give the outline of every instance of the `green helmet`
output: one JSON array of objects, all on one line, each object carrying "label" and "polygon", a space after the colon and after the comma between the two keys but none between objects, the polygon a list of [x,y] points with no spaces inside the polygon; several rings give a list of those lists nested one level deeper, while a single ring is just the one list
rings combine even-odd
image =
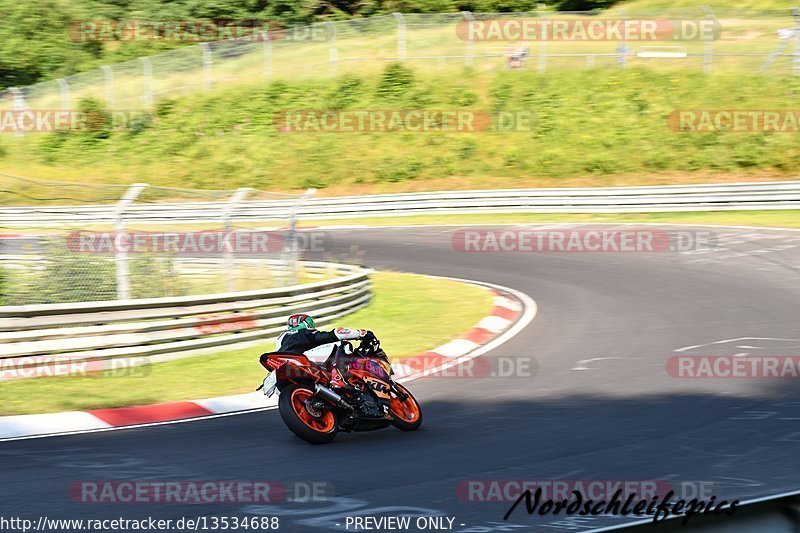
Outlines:
[{"label": "green helmet", "polygon": [[313,319],[309,315],[303,314],[294,314],[289,317],[287,323],[289,331],[296,331],[300,329],[307,329],[312,330],[316,329]]}]

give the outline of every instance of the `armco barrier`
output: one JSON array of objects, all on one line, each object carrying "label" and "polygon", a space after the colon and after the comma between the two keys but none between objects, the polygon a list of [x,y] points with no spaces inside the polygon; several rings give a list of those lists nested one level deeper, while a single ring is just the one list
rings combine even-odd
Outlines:
[{"label": "armco barrier", "polygon": [[[318,197],[310,199],[296,210],[297,217],[303,219],[327,219],[350,218],[367,215],[378,216],[399,216],[421,214],[526,213],[607,213],[786,209],[800,209],[800,181],[672,186],[479,190],[338,197]],[[94,224],[113,223],[115,219],[114,205],[72,206],[52,206],[0,207],[0,227],[38,227],[79,225],[90,219]],[[125,219],[134,222],[175,223],[200,222],[218,219],[222,203],[216,202],[133,204],[126,210]],[[284,216],[292,203],[284,200],[258,201],[242,201],[237,208],[237,220],[262,221]]]},{"label": "armco barrier", "polygon": [[333,279],[280,288],[197,296],[0,307],[0,357],[5,363],[4,368],[24,368],[52,365],[55,358],[71,362],[100,362],[112,359],[144,359],[150,361],[189,356],[212,348],[228,346],[274,337],[285,328],[286,315],[303,311],[312,312],[321,324],[366,306],[371,300],[370,270],[350,265],[318,262],[303,262],[307,270],[328,270],[337,274]]}]

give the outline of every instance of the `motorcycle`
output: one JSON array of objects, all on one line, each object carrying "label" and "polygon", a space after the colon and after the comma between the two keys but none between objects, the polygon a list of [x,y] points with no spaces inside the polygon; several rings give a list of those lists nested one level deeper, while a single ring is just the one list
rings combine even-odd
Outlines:
[{"label": "motorcycle", "polygon": [[[380,347],[380,341],[373,337],[368,341],[362,340],[359,346],[354,348],[348,341],[342,341],[325,364],[313,363],[306,355],[277,352],[264,353],[260,357],[259,362],[269,373],[257,390],[262,390],[269,398],[277,389],[279,393],[278,408],[283,421],[295,435],[312,444],[323,444],[331,442],[339,431],[369,431],[386,428],[391,425],[403,431],[414,431],[422,425],[422,412],[418,402],[407,388],[392,379],[393,370],[387,355]],[[335,377],[338,384],[344,383],[343,387],[330,387]]]}]

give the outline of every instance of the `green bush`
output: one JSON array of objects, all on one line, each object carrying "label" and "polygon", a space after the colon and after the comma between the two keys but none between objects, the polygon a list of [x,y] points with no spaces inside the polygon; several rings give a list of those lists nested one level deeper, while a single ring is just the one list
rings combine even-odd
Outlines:
[{"label": "green bush", "polygon": [[[64,238],[54,238],[44,243],[42,251],[44,258],[35,268],[17,273],[12,281],[5,272],[0,272],[0,297],[6,304],[15,305],[113,300],[117,298],[116,273],[116,264],[113,256],[73,253],[66,245]],[[129,258],[129,273],[132,298],[178,296],[187,294],[187,286],[174,270],[171,258],[149,255],[136,255]]]},{"label": "green bush", "polygon": [[384,160],[375,170],[375,176],[378,182],[384,182],[395,183],[413,179],[419,174],[423,167],[422,163],[413,158],[398,160],[389,158]]},{"label": "green bush", "polygon": [[333,92],[328,99],[330,109],[343,109],[348,107],[356,102],[361,98],[361,94],[364,88],[364,83],[362,79],[354,75],[346,75],[339,79]]},{"label": "green bush", "polygon": [[130,260],[129,266],[132,298],[176,297],[188,294],[187,284],[178,275],[174,268],[172,257],[163,257],[152,255],[137,255]]},{"label": "green bush", "polygon": [[387,65],[382,74],[377,87],[377,95],[382,98],[392,98],[400,96],[407,92],[414,84],[414,72],[409,68],[398,62],[394,62]]},{"label": "green bush", "polygon": [[52,239],[43,246],[44,259],[40,265],[40,269],[30,271],[20,278],[19,293],[15,295],[16,304],[36,303],[51,303],[74,302],[108,300],[116,298],[116,272],[113,258],[94,256],[87,254],[75,254],[68,249],[63,239]]}]

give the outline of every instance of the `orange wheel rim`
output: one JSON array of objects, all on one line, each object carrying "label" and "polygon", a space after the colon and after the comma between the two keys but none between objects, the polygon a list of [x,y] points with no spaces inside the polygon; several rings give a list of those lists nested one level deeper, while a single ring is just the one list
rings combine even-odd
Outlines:
[{"label": "orange wheel rim", "polygon": [[335,425],[335,420],[332,412],[325,410],[320,418],[316,418],[307,411],[305,404],[307,400],[313,396],[313,393],[307,389],[298,388],[293,391],[291,398],[291,403],[295,413],[302,422],[312,429],[319,432],[326,433],[332,431]]},{"label": "orange wheel rim", "polygon": [[417,421],[420,415],[420,410],[414,398],[409,395],[404,402],[397,398],[393,398],[390,403],[390,409],[393,414],[405,422],[412,423]]}]

